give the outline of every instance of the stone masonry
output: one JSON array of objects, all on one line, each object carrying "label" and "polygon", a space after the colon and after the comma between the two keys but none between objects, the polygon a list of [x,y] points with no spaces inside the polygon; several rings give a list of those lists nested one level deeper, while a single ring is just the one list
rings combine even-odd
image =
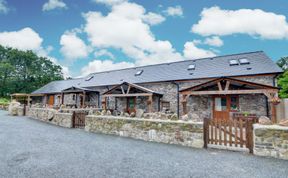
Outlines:
[{"label": "stone masonry", "polygon": [[[271,112],[267,108],[266,97],[263,95],[257,94],[259,95],[239,95],[239,106],[240,112],[245,112],[262,116],[266,116],[268,112],[268,117],[270,116]],[[163,97],[160,100],[162,101],[169,102],[171,112],[177,113],[177,86],[171,82],[159,82],[155,83],[151,83],[137,84],[147,88],[159,93],[163,93]],[[194,115],[194,117],[199,118],[203,121],[203,117],[212,117],[212,110],[213,104],[211,96],[190,96],[187,103],[187,108],[189,113]],[[242,77],[234,77],[237,79],[273,86],[274,82],[274,76],[272,75],[262,76],[258,76]],[[127,102],[126,98],[117,98],[109,97],[107,100],[107,104],[109,109],[117,109],[118,111],[122,111],[126,109]],[[213,79],[197,79],[199,80],[182,81],[176,82],[179,84],[180,90],[183,89],[201,84]],[[136,109],[142,109],[147,110],[147,98],[143,97],[136,97]],[[113,86],[100,86],[98,87],[89,87],[92,89],[100,92],[100,94],[112,88]],[[159,109],[159,102],[159,98],[153,96],[153,112],[158,111],[161,107]],[[76,102],[71,100],[72,96],[65,96],[64,104],[73,104]],[[184,114],[182,106],[180,102],[179,111],[180,109],[180,115]],[[77,98],[77,102],[81,99]],[[182,96],[180,95],[180,101]],[[101,95],[100,100],[101,102]]]},{"label": "stone masonry", "polygon": [[168,120],[149,119],[131,118],[108,116],[103,116],[87,115],[85,121],[85,130],[91,132],[99,133],[116,135],[125,137],[129,137],[142,140],[172,144],[176,144],[191,147],[202,148],[204,143],[203,140],[203,123],[199,122],[172,121]]},{"label": "stone masonry", "polygon": [[254,124],[254,134],[253,132],[254,138],[254,154],[260,156],[274,157],[277,158],[284,159],[288,160],[288,127],[286,127],[275,125],[264,125]]},{"label": "stone masonry", "polygon": [[72,126],[72,114],[70,113],[60,113],[56,110],[47,108],[29,108],[27,111],[27,116],[32,118],[56,125],[64,127],[71,128]]}]

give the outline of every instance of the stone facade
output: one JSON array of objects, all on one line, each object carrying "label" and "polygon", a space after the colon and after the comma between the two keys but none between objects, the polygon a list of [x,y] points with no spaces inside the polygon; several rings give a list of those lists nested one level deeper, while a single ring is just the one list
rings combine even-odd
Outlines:
[{"label": "stone facade", "polygon": [[[170,112],[177,113],[178,104],[177,103],[177,84],[170,82],[156,82],[154,83],[147,83],[137,84],[139,85],[152,90],[159,93],[163,93],[163,97],[159,98],[155,96],[153,99],[153,112],[161,111],[162,105],[162,101],[168,102],[170,106]],[[266,116],[270,117],[270,110],[267,106],[266,96],[262,95],[258,94],[259,95],[239,95],[239,111],[254,114],[261,116]],[[203,120],[204,117],[213,117],[213,101],[212,96],[190,96],[188,99],[187,106],[188,112],[195,118],[201,118],[198,120]],[[238,77],[233,77],[240,80],[273,86],[274,84],[274,75],[258,75],[260,76]],[[110,109],[121,111],[125,110],[127,106],[127,98],[121,98],[107,97],[107,108]],[[179,87],[180,90],[207,82],[213,79],[198,79],[196,80],[178,81]],[[147,97],[136,97],[136,109],[142,109],[147,112]],[[89,87],[92,89],[102,93],[112,88],[114,86],[102,86],[98,87]],[[76,100],[73,100],[73,94],[67,95],[66,93],[65,97],[64,104],[75,104]],[[179,108],[180,115],[183,115],[183,107],[179,101]],[[89,102],[94,104],[98,101],[98,97],[94,97],[95,99]],[[97,106],[100,108],[102,107],[97,102]],[[182,98],[181,94],[179,97],[180,102]],[[80,100],[77,95],[77,101],[79,102]],[[101,102],[101,94],[99,99]],[[85,104],[89,105],[88,102]]]},{"label": "stone facade", "polygon": [[203,123],[199,122],[191,122],[177,121],[149,119],[131,118],[108,116],[101,116],[87,115],[85,121],[85,130],[91,132],[99,133],[116,135],[125,137],[129,137],[142,140],[172,144],[176,144],[191,147],[202,148],[204,144],[203,139]]},{"label": "stone facade", "polygon": [[254,124],[254,134],[253,132],[254,138],[254,155],[273,157],[288,160],[288,127],[279,126],[275,125],[264,125]]},{"label": "stone facade", "polygon": [[70,113],[61,113],[56,110],[52,109],[44,108],[30,108],[28,109],[27,110],[27,116],[32,118],[56,125],[63,127],[72,128],[72,114]]}]

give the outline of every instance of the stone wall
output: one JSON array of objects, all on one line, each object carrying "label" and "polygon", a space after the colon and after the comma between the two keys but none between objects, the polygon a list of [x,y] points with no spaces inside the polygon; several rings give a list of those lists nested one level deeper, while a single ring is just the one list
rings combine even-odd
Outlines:
[{"label": "stone wall", "polygon": [[116,135],[125,137],[129,137],[142,140],[149,141],[181,145],[186,146],[193,147],[202,148],[204,143],[203,140],[203,122],[188,122],[180,121],[160,120],[156,120],[135,118],[131,118],[108,116],[101,116],[87,115],[85,121],[85,130],[91,132],[99,133]]},{"label": "stone wall", "polygon": [[[155,83],[141,83],[137,85],[139,85],[152,90],[159,93],[163,94],[161,100],[170,103],[170,110],[175,113],[177,112],[177,86],[171,82],[159,82]],[[268,112],[266,106],[266,100],[265,96],[261,95],[240,95],[239,101],[240,107],[241,112],[253,113],[258,115],[262,115],[266,116]],[[204,116],[212,116],[212,97],[200,97],[190,96],[187,103],[188,111],[193,117],[203,119]],[[243,77],[234,77],[237,79],[258,83],[260,84],[273,85],[274,75],[268,75],[266,76],[262,75],[257,76]],[[122,111],[127,108],[126,98],[117,98],[117,102],[114,97],[107,97],[107,104],[109,109],[116,109]],[[195,80],[185,80],[176,82],[179,84],[180,90],[183,89],[194,86],[204,83],[214,79],[197,79]],[[142,109],[147,110],[147,97],[136,97],[136,109]],[[98,87],[89,87],[92,89],[103,93],[108,90],[114,86],[100,86]],[[154,97],[153,100],[153,111],[159,111],[158,102],[158,98]],[[75,103],[75,101],[71,101],[71,96],[67,96],[64,102],[65,104],[70,103]],[[181,102],[179,107],[181,116],[183,113],[183,108]],[[77,101],[80,101],[80,98],[77,98]],[[180,94],[180,101],[182,96]],[[101,95],[100,98],[101,101]]]},{"label": "stone wall", "polygon": [[64,127],[71,128],[72,126],[72,114],[70,113],[61,113],[56,110],[47,108],[30,108],[28,109],[27,110],[27,116],[32,118],[56,125]]},{"label": "stone wall", "polygon": [[279,126],[275,125],[264,125],[254,124],[254,129],[253,133],[254,137],[254,155],[273,157],[288,160],[288,127]]}]

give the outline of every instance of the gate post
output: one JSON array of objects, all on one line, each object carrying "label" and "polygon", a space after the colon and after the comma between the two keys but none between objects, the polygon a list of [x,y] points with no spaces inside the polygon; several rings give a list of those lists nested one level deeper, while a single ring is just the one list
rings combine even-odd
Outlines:
[{"label": "gate post", "polygon": [[203,134],[204,144],[204,148],[207,149],[208,142],[209,130],[209,124],[208,126],[209,122],[208,118],[204,118],[203,129]]},{"label": "gate post", "polygon": [[253,154],[253,146],[254,148],[253,139],[253,120],[249,119],[247,121],[247,137],[246,135],[247,142],[247,146],[249,150],[250,153]]}]

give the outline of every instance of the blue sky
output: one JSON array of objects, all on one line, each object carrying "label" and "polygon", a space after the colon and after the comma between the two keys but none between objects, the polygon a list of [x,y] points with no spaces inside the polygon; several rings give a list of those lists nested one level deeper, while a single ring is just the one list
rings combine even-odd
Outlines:
[{"label": "blue sky", "polygon": [[199,1],[189,0],[155,0],[151,1],[145,0],[63,0],[31,0],[27,1],[11,0],[0,0],[0,44],[26,50],[32,50],[40,55],[45,56],[63,67],[64,74],[75,77],[89,74],[87,73],[121,68],[176,61],[244,52],[263,50],[274,60],[284,56],[288,56],[288,0],[268,0],[203,0]]}]

